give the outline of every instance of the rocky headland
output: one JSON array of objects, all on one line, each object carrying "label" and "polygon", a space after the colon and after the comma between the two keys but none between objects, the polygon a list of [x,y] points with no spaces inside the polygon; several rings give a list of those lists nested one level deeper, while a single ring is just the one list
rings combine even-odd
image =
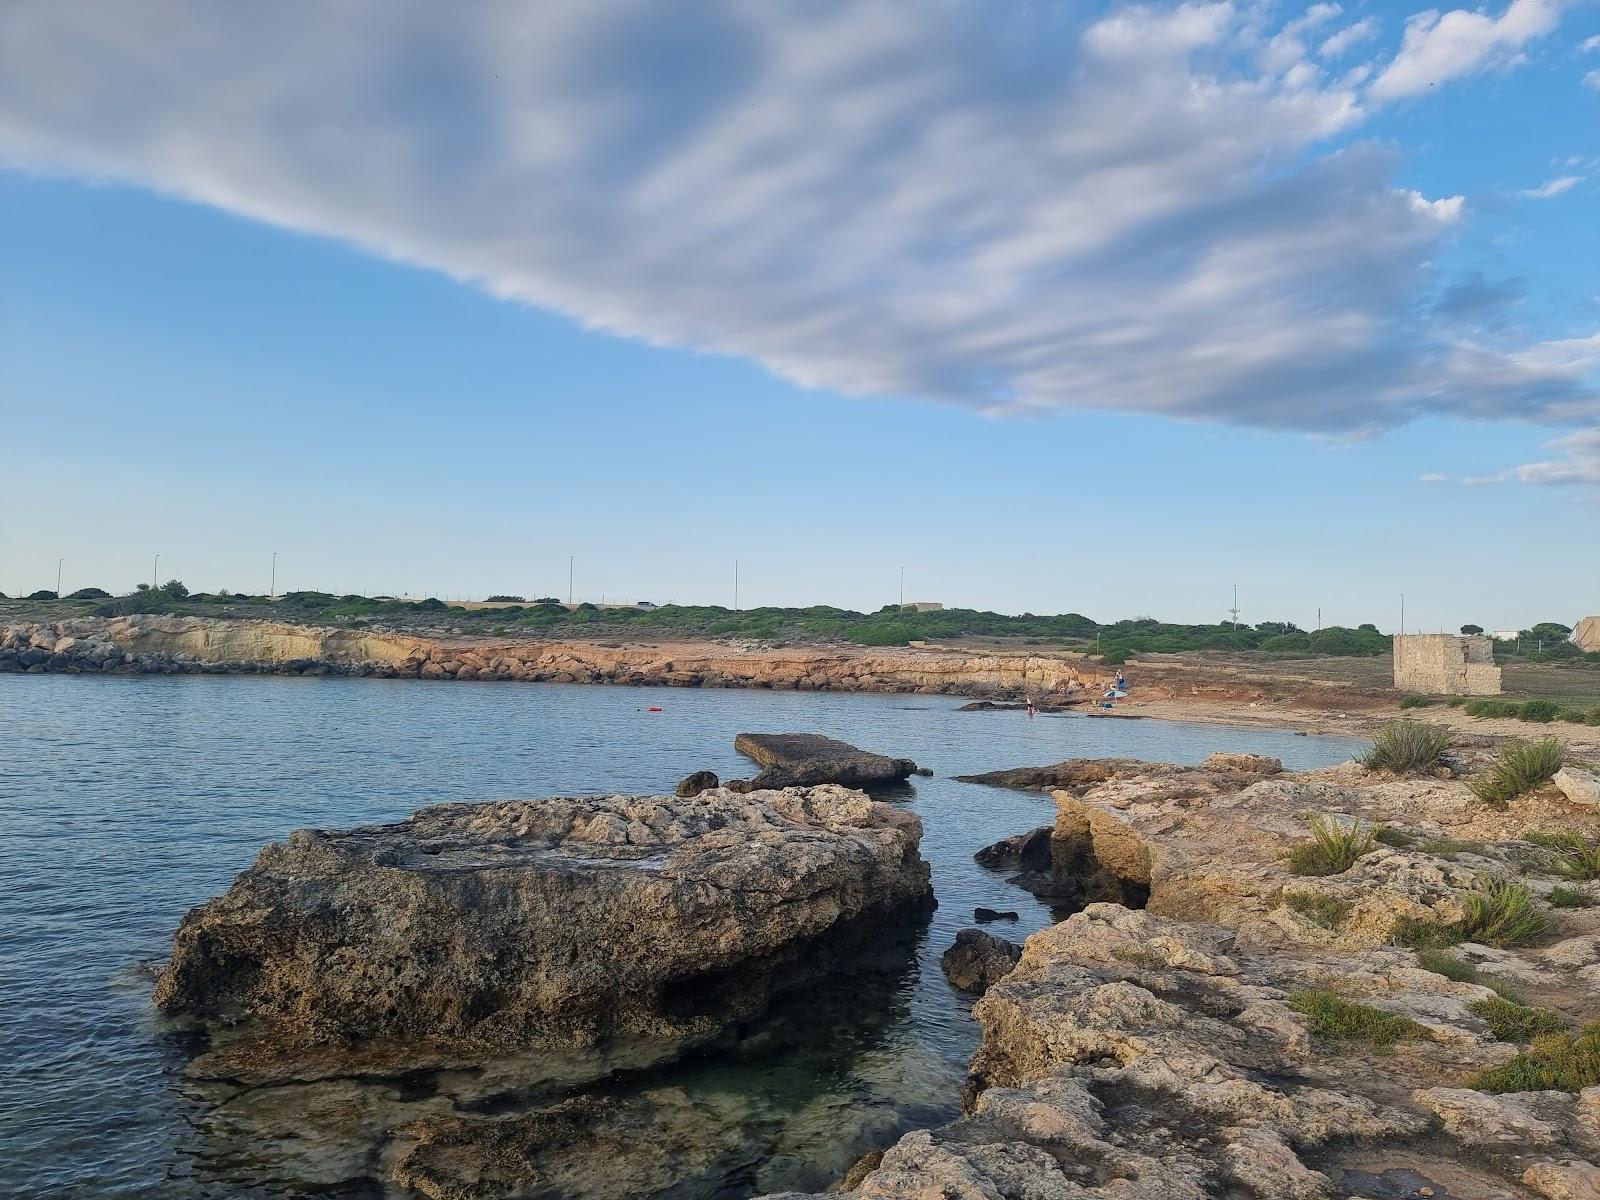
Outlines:
[{"label": "rocky headland", "polygon": [[1043,769],[1061,778],[1055,824],[1012,841],[1031,844],[1034,875],[1049,896],[1079,910],[1028,939],[1017,962],[986,935],[964,934],[945,963],[982,997],[974,1007],[984,1040],[970,1067],[962,1117],[951,1125],[910,1134],[859,1164],[846,1183],[861,1198],[1150,1197],[1156,1200],[1465,1197],[1570,1200],[1600,1196],[1600,947],[1593,879],[1600,874],[1600,808],[1589,791],[1594,772],[1576,764],[1496,806],[1468,785],[1496,765],[1470,751],[1417,774],[1395,774],[1354,764],[1295,775],[1269,761],[1216,757],[1199,767],[1120,762],[1098,774],[1082,763]]},{"label": "rocky headland", "polygon": [[297,675],[345,675],[442,681],[545,682],[1000,696],[1096,684],[1104,673],[1081,657],[1010,653],[976,654],[910,648],[875,650],[851,647],[760,648],[718,643],[658,646],[425,636],[374,630],[304,626],[257,620],[136,615],[0,626],[0,672],[129,674],[258,673]]}]

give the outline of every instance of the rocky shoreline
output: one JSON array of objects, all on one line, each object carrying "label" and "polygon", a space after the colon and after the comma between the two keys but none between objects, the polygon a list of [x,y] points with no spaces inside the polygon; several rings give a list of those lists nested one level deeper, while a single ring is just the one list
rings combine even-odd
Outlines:
[{"label": "rocky shoreline", "polygon": [[[1600,875],[1600,792],[1592,769],[1573,765],[1498,808],[1485,803],[1466,782],[1493,764],[1465,752],[1430,771],[1400,776],[1354,764],[1300,774],[1283,773],[1272,760],[1217,755],[1200,767],[1084,759],[1014,774],[1007,782],[1029,788],[1056,777],[1057,822],[981,853],[1003,870],[1027,847],[1031,859],[1018,882],[1077,911],[1028,939],[1017,960],[1005,941],[969,930],[944,960],[953,980],[983,995],[973,1009],[984,1039],[972,1061],[960,1120],[909,1135],[857,1165],[845,1187],[865,1200],[1015,1196],[1197,1200],[1224,1195],[1266,1200],[1465,1198],[1595,1200],[1600,1187],[1600,895],[1571,881]],[[823,1200],[819,1193],[781,1193],[782,1200]]]},{"label": "rocky shoreline", "polygon": [[543,682],[998,696],[1096,687],[1110,676],[1082,658],[1016,654],[966,655],[927,650],[868,651],[855,649],[742,649],[730,646],[638,647],[509,639],[470,640],[208,618],[136,615],[0,626],[0,673],[199,674],[333,675],[442,681]]}]

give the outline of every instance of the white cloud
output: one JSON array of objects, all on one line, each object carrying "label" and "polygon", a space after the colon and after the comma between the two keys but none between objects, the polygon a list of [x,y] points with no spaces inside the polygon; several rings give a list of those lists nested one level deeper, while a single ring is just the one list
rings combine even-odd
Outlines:
[{"label": "white cloud", "polygon": [[1427,473],[1419,476],[1419,482],[1430,485],[1448,482],[1450,480],[1450,476],[1440,473]]},{"label": "white cloud", "polygon": [[1318,50],[1318,55],[1325,59],[1338,58],[1347,52],[1351,47],[1375,36],[1378,31],[1378,22],[1369,16],[1336,32],[1323,41]]},{"label": "white cloud", "polygon": [[1556,197],[1570,190],[1583,181],[1583,176],[1563,176],[1551,180],[1538,187],[1519,191],[1518,195],[1525,198],[1542,199]]},{"label": "white cloud", "polygon": [[1600,35],[1596,35],[1586,38],[1579,46],[1580,52],[1589,52],[1600,51]]},{"label": "white cloud", "polygon": [[860,395],[904,395],[1001,412],[1113,409],[1337,433],[1390,427],[1422,412],[1576,421],[1594,402],[1585,369],[1547,346],[1521,352],[1465,341],[1459,312],[1447,326],[1420,304],[1441,233],[1466,219],[1460,196],[1430,199],[1394,186],[1394,152],[1364,142],[1329,150],[1365,118],[1356,75],[1333,80],[1287,49],[1265,68],[1255,10],[1213,3],[1126,9],[1087,27],[1064,27],[1058,10],[986,6],[585,3],[448,6],[294,0],[247,8],[195,0],[131,0],[117,5],[11,0],[0,45],[0,161],[125,180],[438,271],[623,336],[749,359],[799,384]]},{"label": "white cloud", "polygon": [[1371,95],[1384,101],[1416,94],[1449,79],[1517,61],[1525,45],[1552,32],[1559,23],[1564,0],[1512,0],[1497,20],[1481,11],[1457,9],[1440,14],[1436,9],[1418,13],[1407,21],[1399,54],[1372,83]]},{"label": "white cloud", "polygon": [[1593,90],[1600,91],[1600,69],[1596,69],[1587,72],[1583,77],[1583,85]]},{"label": "white cloud", "polygon": [[1508,472],[1501,472],[1496,474],[1487,476],[1475,476],[1463,477],[1460,482],[1465,487],[1497,486],[1507,481]]},{"label": "white cloud", "polygon": [[1547,444],[1564,455],[1560,460],[1525,464],[1514,469],[1516,476],[1524,483],[1545,485],[1558,484],[1583,484],[1600,485],[1600,427],[1576,431]]}]

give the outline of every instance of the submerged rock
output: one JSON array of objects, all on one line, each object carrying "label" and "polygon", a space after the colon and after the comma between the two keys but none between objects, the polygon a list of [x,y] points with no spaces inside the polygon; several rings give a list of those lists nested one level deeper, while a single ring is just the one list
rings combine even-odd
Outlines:
[{"label": "submerged rock", "polygon": [[764,769],[750,784],[757,789],[833,783],[851,787],[870,787],[902,782],[922,769],[911,759],[890,757],[863,750],[844,742],[814,734],[794,733],[773,734],[741,733],[735,739],[735,749],[753,760]]},{"label": "submerged rock", "polygon": [[682,1047],[762,1010],[773,993],[805,982],[827,968],[817,950],[930,900],[929,871],[917,852],[922,826],[915,815],[841,787],[823,786],[739,795],[716,789],[689,801],[655,796],[615,796],[432,806],[399,823],[336,832],[302,830],[267,848],[228,892],[186,915],[154,993],[165,1013],[248,1020],[252,1029],[278,1044],[347,1046],[375,1039],[402,1040],[420,1057],[428,1046],[481,1057],[541,1044],[593,1045],[614,1037],[657,1039]]},{"label": "submerged rock", "polygon": [[1005,921],[1014,922],[1019,920],[1019,914],[1014,910],[996,910],[991,908],[979,906],[974,909],[974,920],[980,923],[988,923],[998,921]]},{"label": "submerged rock", "polygon": [[976,929],[958,931],[955,943],[942,956],[941,965],[946,978],[959,989],[980,994],[1011,972],[1022,955],[1022,948],[1007,940]]}]

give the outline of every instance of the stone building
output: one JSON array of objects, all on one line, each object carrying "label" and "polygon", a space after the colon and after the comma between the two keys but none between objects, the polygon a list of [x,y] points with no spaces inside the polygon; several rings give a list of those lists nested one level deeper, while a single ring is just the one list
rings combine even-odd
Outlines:
[{"label": "stone building", "polygon": [[1460,636],[1444,634],[1397,635],[1393,640],[1394,683],[1397,689],[1414,693],[1481,696],[1501,694],[1501,670],[1493,661],[1492,639],[1486,636]]},{"label": "stone building", "polygon": [[1600,652],[1600,616],[1588,616],[1579,621],[1572,634],[1572,639],[1584,652],[1595,653]]}]

